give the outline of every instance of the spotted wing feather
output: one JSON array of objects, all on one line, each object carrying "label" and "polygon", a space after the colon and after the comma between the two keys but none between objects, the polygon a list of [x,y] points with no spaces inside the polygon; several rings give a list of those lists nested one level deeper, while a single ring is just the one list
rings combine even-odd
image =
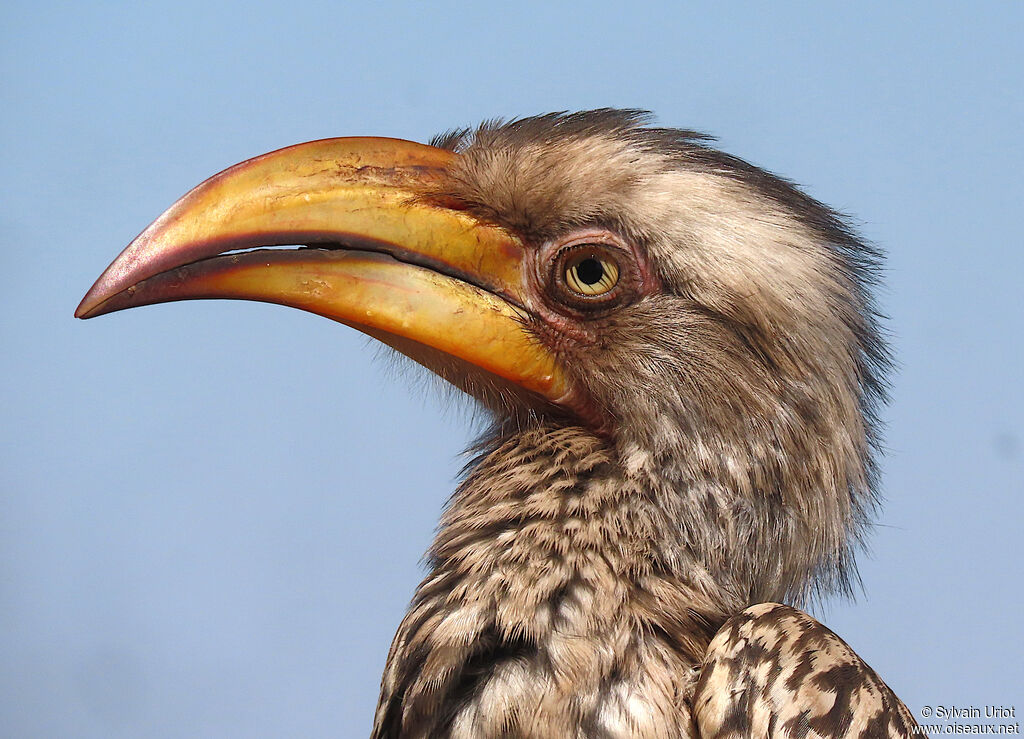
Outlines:
[{"label": "spotted wing feather", "polygon": [[841,638],[802,611],[783,605],[768,603],[750,607],[727,621],[710,644],[696,689],[693,706],[700,739],[796,738],[819,739],[857,738],[872,739],[921,736],[911,713],[878,676]]}]

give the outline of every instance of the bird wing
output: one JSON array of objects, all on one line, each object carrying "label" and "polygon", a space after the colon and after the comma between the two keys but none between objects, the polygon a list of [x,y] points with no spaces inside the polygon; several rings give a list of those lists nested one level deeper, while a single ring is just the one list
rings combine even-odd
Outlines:
[{"label": "bird wing", "polygon": [[802,611],[785,605],[766,603],[750,607],[728,620],[711,642],[696,686],[693,707],[700,738],[705,739],[800,737],[831,739],[842,737],[909,737],[922,735],[910,712],[873,670],[838,636]]}]

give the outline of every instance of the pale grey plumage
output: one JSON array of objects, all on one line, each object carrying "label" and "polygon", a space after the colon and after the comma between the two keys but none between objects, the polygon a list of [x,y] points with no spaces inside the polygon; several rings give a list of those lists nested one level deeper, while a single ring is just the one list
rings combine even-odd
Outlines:
[{"label": "pale grey plumage", "polygon": [[[812,596],[848,590],[855,575],[853,556],[874,505],[873,424],[887,363],[871,297],[878,254],[856,237],[841,217],[781,179],[708,147],[705,138],[691,132],[646,127],[643,113],[603,110],[492,123],[440,137],[435,143],[461,152],[446,181],[423,197],[443,199],[516,233],[538,249],[571,231],[599,226],[637,248],[659,287],[610,312],[579,316],[551,310],[541,289],[527,305],[537,340],[553,348],[588,396],[577,403],[588,424],[491,387],[484,378],[457,378],[496,415],[445,514],[429,558],[430,570],[396,636],[384,675],[373,737],[487,737],[888,736],[879,726],[905,737],[913,723],[906,710],[840,640],[804,614],[788,609],[778,621],[744,619],[749,607],[770,600],[802,605]],[[749,665],[735,654],[740,620],[748,644],[813,638],[832,646],[792,688],[793,703],[766,708],[779,716],[763,726],[711,689],[716,684],[735,696],[755,687],[749,676],[768,666]],[[837,656],[856,683],[872,687],[845,708],[849,721],[785,728]],[[791,675],[792,650],[761,656],[781,661],[770,680]],[[443,377],[466,371],[439,362],[434,367]]]}]

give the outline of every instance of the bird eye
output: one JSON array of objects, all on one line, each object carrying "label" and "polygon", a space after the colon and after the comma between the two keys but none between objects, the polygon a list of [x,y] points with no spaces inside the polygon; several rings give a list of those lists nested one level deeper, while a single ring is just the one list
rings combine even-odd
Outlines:
[{"label": "bird eye", "polygon": [[607,255],[584,251],[569,259],[566,263],[564,278],[567,286],[573,291],[583,296],[593,297],[603,295],[611,291],[619,281],[619,265]]},{"label": "bird eye", "polygon": [[549,244],[547,254],[541,253],[545,294],[557,310],[579,317],[599,317],[637,298],[640,284],[639,270],[632,249],[619,237],[608,231],[594,229],[572,235]]}]

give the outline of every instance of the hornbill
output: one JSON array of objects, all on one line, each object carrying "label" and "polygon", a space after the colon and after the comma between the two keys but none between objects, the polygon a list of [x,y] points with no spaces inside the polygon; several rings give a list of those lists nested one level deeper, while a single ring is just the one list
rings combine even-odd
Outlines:
[{"label": "hornbill", "polygon": [[136,238],[99,278],[75,312],[83,319],[139,305],[194,298],[239,298],[295,306],[350,325],[417,361],[475,399],[494,419],[442,517],[422,581],[393,642],[384,673],[372,737],[907,737],[917,729],[906,707],[844,641],[799,609],[815,597],[849,590],[856,577],[853,557],[874,512],[876,410],[883,397],[888,357],[872,297],[879,257],[838,214],[774,175],[718,150],[694,131],[653,127],[644,112],[603,109],[491,122],[438,136],[428,145],[386,138],[343,138],[309,142],[263,155],[229,168],[190,191]]}]

